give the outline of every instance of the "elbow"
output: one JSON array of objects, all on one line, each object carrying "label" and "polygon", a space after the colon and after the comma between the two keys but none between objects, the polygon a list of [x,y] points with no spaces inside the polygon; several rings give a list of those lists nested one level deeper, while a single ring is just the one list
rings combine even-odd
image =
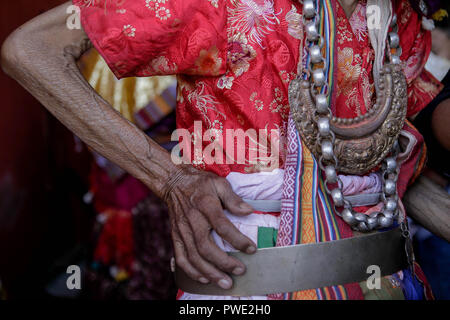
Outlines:
[{"label": "elbow", "polygon": [[30,48],[34,45],[33,41],[31,37],[24,28],[20,27],[8,36],[1,46],[1,57],[0,62],[3,72],[11,77],[16,79],[18,72],[24,68],[26,64],[30,61]]},{"label": "elbow", "polygon": [[1,57],[0,61],[1,67],[4,73],[12,77],[20,64],[20,60],[22,55],[20,51],[22,51],[20,43],[22,41],[20,33],[17,30],[7,37],[7,39],[3,43],[1,47]]},{"label": "elbow", "polygon": [[14,54],[14,44],[15,40],[13,39],[13,35],[10,35],[3,43],[1,47],[1,55],[0,62],[1,68],[5,74],[10,75],[11,75],[12,71],[12,65],[13,67],[16,61]]},{"label": "elbow", "polygon": [[2,45],[1,54],[1,58],[0,62],[3,72],[12,77],[15,68],[19,62],[19,53],[20,33],[16,30],[6,38]]}]

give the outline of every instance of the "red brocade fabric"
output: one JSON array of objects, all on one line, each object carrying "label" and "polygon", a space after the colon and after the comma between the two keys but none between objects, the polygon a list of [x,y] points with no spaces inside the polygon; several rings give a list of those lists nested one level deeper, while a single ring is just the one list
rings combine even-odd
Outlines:
[{"label": "red brocade fabric", "polygon": [[[74,0],[74,4],[81,6],[81,17],[83,28],[117,77],[178,74],[177,127],[190,130],[194,139],[194,121],[202,121],[202,130],[211,129],[219,136],[227,129],[262,129],[266,130],[279,129],[282,142],[285,131],[285,121],[289,115],[288,89],[289,81],[296,76],[298,62],[302,52],[304,38],[301,20],[302,5],[296,0],[121,0],[117,1],[95,0]],[[363,114],[371,107],[374,97],[372,70],[374,53],[369,40],[365,16],[366,2],[361,0],[350,19],[346,17],[343,9],[337,1],[337,51],[338,59],[336,116],[349,118]],[[400,0],[395,3],[398,20],[402,51],[402,59],[408,83],[408,116],[413,115],[422,109],[440,91],[440,83],[423,69],[431,47],[431,33],[422,29],[421,19],[406,0]],[[231,171],[244,172],[252,171],[254,164],[207,164],[201,156],[192,158],[194,166],[225,176]],[[280,164],[283,165],[283,152],[280,152]],[[204,148],[212,141],[203,141]],[[248,141],[245,150],[248,156]]]},{"label": "red brocade fabric", "polygon": [[[299,62],[304,54],[304,35],[301,16],[302,6],[299,1],[285,0],[73,0],[74,4],[81,7],[81,18],[83,27],[92,42],[117,77],[165,75],[176,74],[178,78],[177,115],[177,127],[190,130],[193,140],[199,139],[194,132],[194,121],[201,121],[203,130],[210,129],[221,135],[228,129],[280,129],[282,142],[286,132],[286,121],[289,114],[288,91],[289,82],[296,77]],[[344,11],[336,0],[337,79],[336,110],[332,111],[336,116],[349,118],[363,114],[370,109],[374,99],[374,89],[372,71],[374,52],[370,44],[365,17],[366,1],[360,1],[351,17],[347,19]],[[408,85],[408,116],[413,115],[425,107],[441,89],[441,84],[423,69],[431,48],[431,33],[422,29],[420,16],[412,9],[407,0],[393,1],[398,20],[402,51],[402,59]],[[423,140],[416,130],[406,125],[408,131],[412,131],[419,142],[407,164],[403,164],[399,179],[399,192],[403,193],[416,168],[417,159],[421,157]],[[253,164],[207,164],[202,157],[194,158],[193,164],[198,168],[214,172],[224,177],[232,171],[250,172],[256,169]],[[361,298],[361,291],[356,283],[353,290],[348,290],[349,298]],[[347,225],[338,225],[344,237],[351,236],[351,231]],[[108,257],[109,253],[104,250],[100,256]],[[204,149],[211,141],[203,141]],[[283,151],[279,162],[283,166]],[[245,148],[248,156],[248,142]],[[344,223],[338,218],[338,224]]]}]

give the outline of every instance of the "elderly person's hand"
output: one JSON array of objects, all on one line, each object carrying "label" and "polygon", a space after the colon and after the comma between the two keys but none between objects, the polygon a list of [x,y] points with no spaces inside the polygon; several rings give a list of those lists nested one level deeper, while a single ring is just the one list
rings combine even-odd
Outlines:
[{"label": "elderly person's hand", "polygon": [[238,260],[228,255],[216,246],[211,235],[212,229],[235,248],[239,250],[250,254],[256,252],[256,245],[236,228],[223,213],[224,208],[234,215],[245,215],[252,212],[252,208],[238,197],[233,191],[227,180],[212,173],[197,170],[189,166],[185,166],[176,173],[169,182],[166,192],[165,198],[169,208],[171,222],[176,264],[181,268],[192,278],[204,283],[211,281],[226,289],[231,287],[232,283],[231,278],[225,273],[231,273],[238,275],[245,273],[245,266]]},{"label": "elderly person's hand", "polygon": [[176,166],[171,160],[170,154],[124,118],[93,90],[83,77],[77,66],[77,59],[92,46],[84,30],[70,30],[65,23],[69,16],[66,11],[71,1],[39,16],[22,26],[9,36],[2,47],[1,62],[3,70],[21,84],[49,110],[58,119],[93,149],[145,183],[155,194],[166,200],[169,206],[177,265],[194,279],[203,282],[213,281],[224,288],[232,287],[231,279],[226,273],[242,274],[245,270],[245,266],[219,249],[212,240],[210,233],[213,229],[234,247],[248,253],[256,252],[255,244],[235,228],[222,212],[224,208],[237,215],[249,214],[253,210],[234,194],[226,180],[209,173],[199,171],[189,166]]}]

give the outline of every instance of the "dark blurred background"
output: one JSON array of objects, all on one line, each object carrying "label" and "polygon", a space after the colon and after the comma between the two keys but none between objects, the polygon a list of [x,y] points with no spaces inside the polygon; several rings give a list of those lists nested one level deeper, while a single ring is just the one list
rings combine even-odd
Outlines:
[{"label": "dark blurred background", "polygon": [[[49,299],[83,298],[96,299],[174,299],[176,292],[169,266],[169,262],[172,255],[166,207],[142,184],[105,159],[92,152],[16,82],[0,71],[0,281],[0,299],[44,298]],[[129,79],[122,100],[115,107],[132,122],[140,111],[140,127],[167,149],[171,149],[170,134],[175,126],[173,110],[165,111],[159,119],[153,119],[148,115],[145,108],[159,108],[150,101],[157,95],[174,109],[176,84],[174,78],[165,77],[160,79]],[[32,18],[66,1],[62,0],[17,1],[3,1],[0,13],[0,44],[15,29]],[[80,67],[93,87],[98,83],[112,93],[117,82],[96,52],[90,52],[80,63]],[[68,291],[66,285],[68,265],[79,265],[82,271],[82,290]],[[138,81],[145,81],[149,92],[132,92]]]},{"label": "dark blurred background", "polygon": [[[8,298],[21,298],[45,296],[44,288],[53,275],[56,261],[87,242],[89,238],[94,217],[89,206],[85,205],[82,201],[83,194],[87,192],[87,185],[91,154],[74,136],[53,117],[29,94],[13,80],[0,71],[0,229],[0,277],[3,288],[7,288]],[[56,0],[42,0],[38,1],[17,0],[13,1],[2,1],[2,9],[0,13],[0,43],[4,41],[7,35],[26,21],[66,1]]]}]

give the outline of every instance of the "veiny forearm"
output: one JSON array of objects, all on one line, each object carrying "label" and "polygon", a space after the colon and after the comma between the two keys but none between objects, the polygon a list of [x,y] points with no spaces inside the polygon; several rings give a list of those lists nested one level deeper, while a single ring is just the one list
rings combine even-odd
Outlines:
[{"label": "veiny forearm", "polygon": [[154,142],[135,126],[126,120],[95,92],[82,76],[75,61],[91,46],[89,40],[82,30],[68,30],[65,26],[67,4],[47,12],[18,29],[4,44],[2,50],[2,65],[5,71],[14,78],[34,96],[58,119],[92,148],[142,181],[160,196],[164,196],[167,179],[179,169],[171,162],[169,153]]}]

